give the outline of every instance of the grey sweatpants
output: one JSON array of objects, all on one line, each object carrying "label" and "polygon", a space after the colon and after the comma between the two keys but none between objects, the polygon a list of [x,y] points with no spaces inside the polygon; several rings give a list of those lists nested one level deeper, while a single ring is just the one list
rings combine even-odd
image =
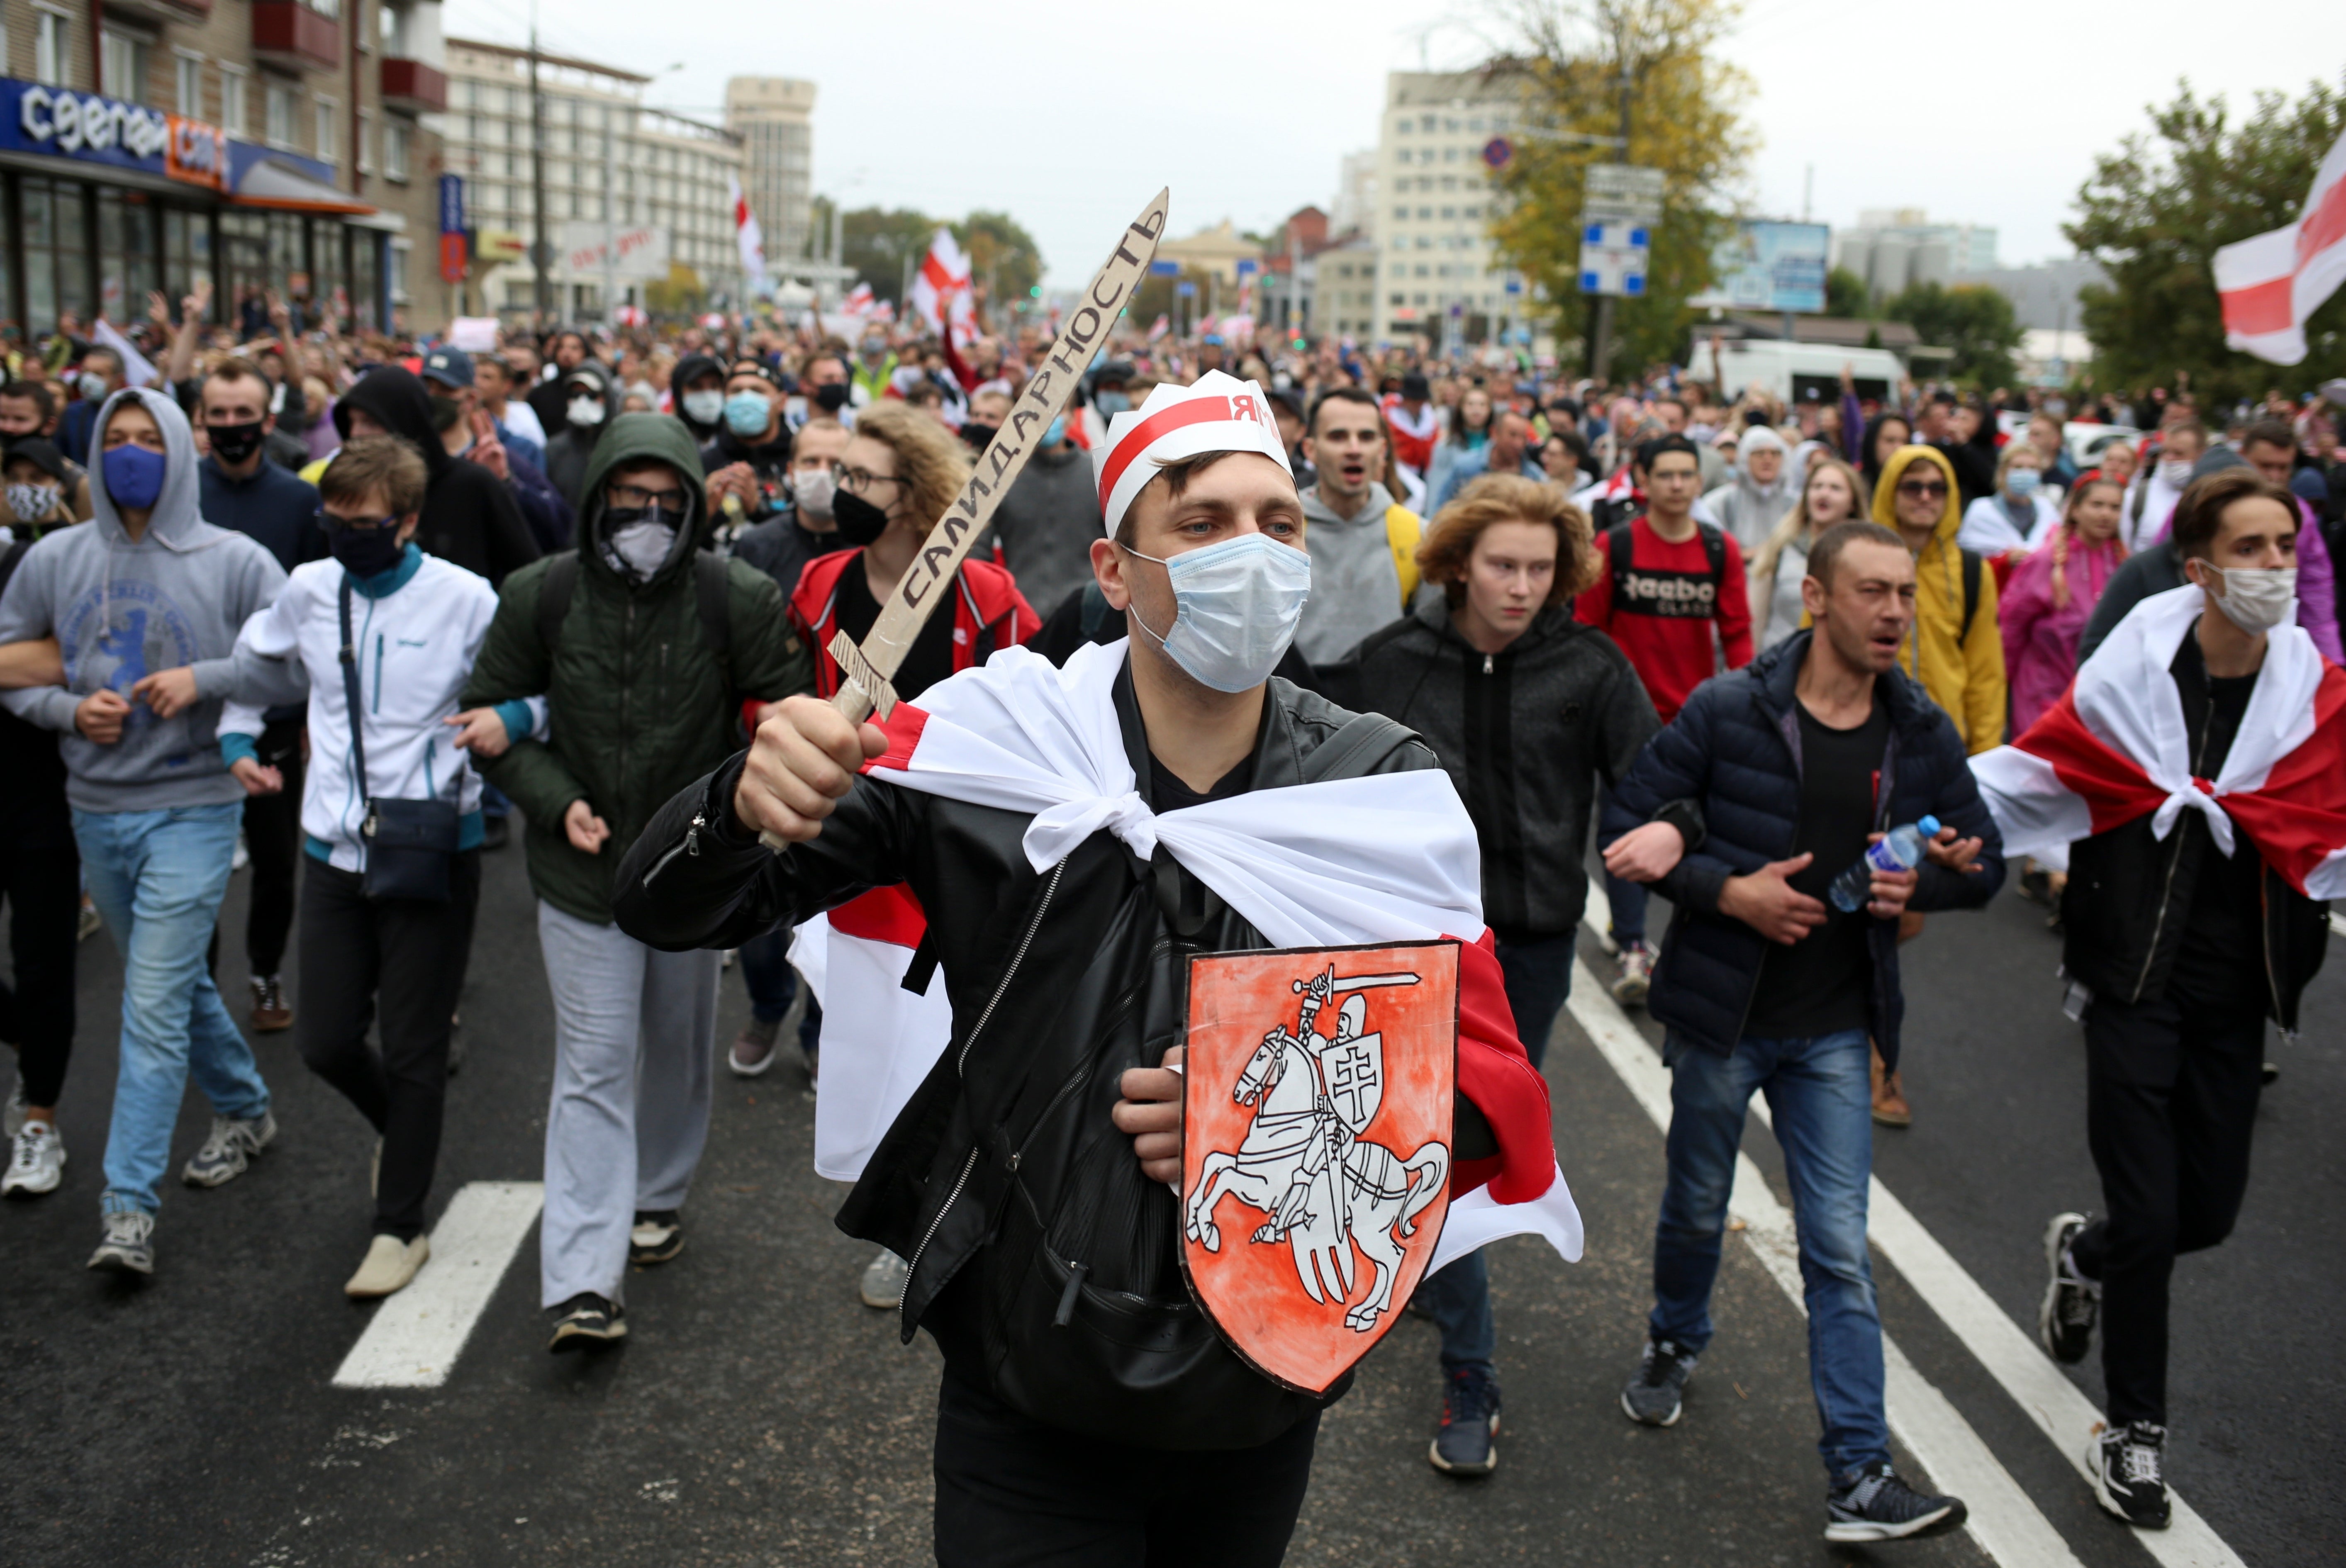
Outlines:
[{"label": "grey sweatpants", "polygon": [[706,1142],[712,1096],[719,952],[663,953],[633,941],[613,925],[597,925],[539,901],[540,939],[556,1009],[556,1061],[546,1130],[545,1199],[541,1232],[542,1302],[551,1308],[586,1291],[620,1302],[634,1212],[680,1208]]}]

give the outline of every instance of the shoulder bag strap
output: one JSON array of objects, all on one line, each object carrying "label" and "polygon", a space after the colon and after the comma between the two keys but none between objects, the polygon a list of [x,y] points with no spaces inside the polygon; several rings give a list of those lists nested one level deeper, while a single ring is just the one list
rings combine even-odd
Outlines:
[{"label": "shoulder bag strap", "polygon": [[539,640],[550,661],[557,648],[580,567],[579,557],[576,550],[554,556],[540,585],[535,620]]},{"label": "shoulder bag strap", "polygon": [[362,800],[372,801],[362,743],[362,687],[352,626],[351,578],[346,571],[342,575],[338,598],[341,643],[339,657],[345,691],[348,728]]},{"label": "shoulder bag strap", "polygon": [[1395,750],[1417,738],[1415,731],[1383,714],[1362,713],[1352,716],[1327,740],[1304,759],[1300,770],[1300,782],[1307,783],[1362,775]]}]

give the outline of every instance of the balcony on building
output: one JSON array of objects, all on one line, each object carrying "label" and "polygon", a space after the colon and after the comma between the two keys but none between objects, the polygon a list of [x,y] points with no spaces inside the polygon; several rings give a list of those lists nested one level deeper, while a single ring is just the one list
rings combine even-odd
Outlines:
[{"label": "balcony on building", "polygon": [[258,64],[289,71],[337,69],[342,65],[339,0],[252,0],[252,49]]},{"label": "balcony on building", "polygon": [[447,79],[444,73],[421,60],[387,56],[381,60],[381,96],[385,107],[414,113],[444,112],[448,104]]}]

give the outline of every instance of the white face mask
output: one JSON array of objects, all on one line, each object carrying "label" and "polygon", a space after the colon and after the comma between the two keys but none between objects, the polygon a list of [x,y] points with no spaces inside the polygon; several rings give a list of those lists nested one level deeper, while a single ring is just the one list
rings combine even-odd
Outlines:
[{"label": "white face mask", "polygon": [[569,423],[588,426],[599,425],[604,420],[604,404],[599,399],[574,398],[566,405],[566,416]]},{"label": "white face mask", "polygon": [[2162,458],[2157,464],[2158,476],[2171,487],[2179,488],[2188,484],[2196,460],[2184,458]]},{"label": "white face mask", "polygon": [[714,424],[722,415],[725,399],[723,389],[706,389],[685,392],[682,402],[685,413],[700,424]]},{"label": "white face mask", "polygon": [[789,484],[794,504],[801,512],[813,517],[826,518],[831,515],[835,480],[832,473],[826,468],[790,472]]},{"label": "white face mask", "polygon": [[678,532],[674,525],[648,520],[629,524],[613,532],[607,543],[638,580],[648,581],[667,560]]},{"label": "white face mask", "polygon": [[2201,560],[2200,570],[2213,575],[2222,588],[2220,596],[2202,587],[2219,609],[2239,629],[2253,636],[2266,633],[2293,619],[2297,606],[2297,568],[2220,568]]},{"label": "white face mask", "polygon": [[1257,532],[1163,560],[1129,552],[1139,558],[1166,565],[1176,600],[1176,618],[1170,632],[1161,635],[1141,622],[1178,666],[1207,687],[1227,693],[1243,692],[1265,681],[1290,645],[1311,583],[1309,555]]}]

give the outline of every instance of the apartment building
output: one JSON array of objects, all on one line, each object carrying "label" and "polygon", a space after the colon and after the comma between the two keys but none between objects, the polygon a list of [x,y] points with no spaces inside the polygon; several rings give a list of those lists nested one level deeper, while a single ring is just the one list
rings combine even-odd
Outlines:
[{"label": "apartment building", "polygon": [[[1382,342],[1422,333],[1436,341],[1465,339],[1475,323],[1492,323],[1511,311],[1506,275],[1486,236],[1498,190],[1484,156],[1493,140],[1519,135],[1526,116],[1515,92],[1474,74],[1392,72],[1388,76],[1372,200],[1380,268],[1371,335]],[[1362,189],[1360,174],[1347,169],[1347,186]]]},{"label": "apartment building", "polygon": [[744,155],[744,191],[760,223],[769,263],[779,267],[808,254],[812,225],[811,117],[817,95],[816,83],[801,79],[767,76],[735,76],[726,83],[725,127],[741,138]]}]

